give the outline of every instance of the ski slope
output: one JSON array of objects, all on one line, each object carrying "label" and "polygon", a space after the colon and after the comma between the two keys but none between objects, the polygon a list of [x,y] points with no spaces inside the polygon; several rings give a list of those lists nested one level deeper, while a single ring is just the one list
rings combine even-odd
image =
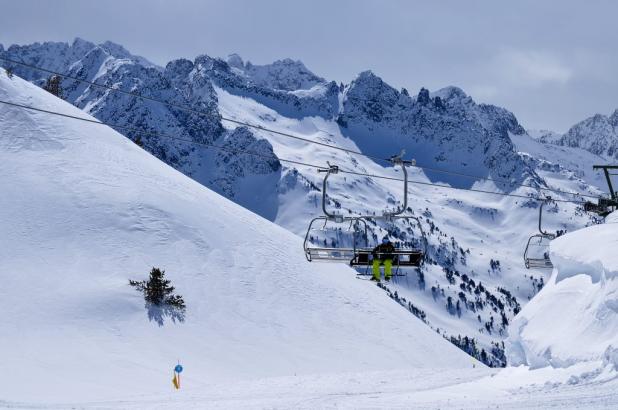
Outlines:
[{"label": "ski slope", "polygon": [[[499,371],[485,368],[443,339],[367,282],[355,280],[353,271],[341,265],[308,264],[302,255],[300,238],[216,194],[165,165],[107,127],[2,106],[0,149],[0,260],[2,327],[0,334],[0,408],[128,408],[132,409],[384,407],[445,408],[611,408],[618,400],[614,350],[606,348],[615,341],[614,280],[615,262],[612,225],[596,226],[558,239],[551,251],[557,259],[556,283],[566,283],[579,277],[571,267],[594,266],[583,282],[598,303],[580,317],[595,326],[593,317],[605,312],[605,329],[578,328],[578,332],[564,333],[543,316],[565,300],[552,283],[520,315],[531,329],[546,328],[536,343],[545,349],[541,336],[556,333],[574,339],[604,337],[589,346],[549,340],[559,360],[572,359],[566,367],[539,365],[535,371],[524,365]],[[188,305],[185,323],[175,323],[165,316],[163,326],[149,320],[141,296],[127,285],[128,279],[143,279],[153,265],[164,269]],[[86,114],[21,79],[0,74],[0,98],[88,118]],[[171,369],[179,359],[185,367],[180,392],[171,390]],[[589,258],[579,259],[572,257],[585,244]]]},{"label": "ski slope", "polygon": [[[525,268],[522,258],[529,236],[538,232],[538,203],[531,200],[423,185],[432,182],[422,169],[410,167],[408,171],[410,178],[408,203],[412,213],[424,220],[424,231],[431,249],[428,253],[438,261],[437,265],[427,263],[422,267],[426,285],[420,286],[417,271],[410,269],[405,277],[397,277],[388,287],[424,312],[429,326],[448,336],[474,337],[480,348],[489,352],[493,343],[499,343],[507,337],[508,329],[499,327],[500,313],[487,306],[474,310],[463,308],[461,314],[446,311],[447,298],[457,301],[462,290],[459,283],[449,283],[442,268],[448,267],[467,275],[478,284],[482,284],[507,305],[504,311],[509,321],[516,313],[497,288],[508,289],[523,307],[537,291],[533,281],[548,280],[551,271]],[[352,139],[345,136],[336,122],[319,117],[292,118],[284,116],[252,99],[232,94],[215,86],[220,111],[223,116],[270,129],[276,129],[316,141],[355,151],[360,150]],[[386,209],[392,209],[403,201],[403,182],[338,173],[328,180],[328,195],[340,203],[339,209],[331,201],[327,205],[329,209],[344,215],[380,215]],[[320,191],[310,189],[302,181],[308,181],[321,189],[323,176],[314,169],[296,164],[292,166],[304,179],[284,177],[290,175],[290,165],[282,163],[282,179],[278,190],[279,202],[275,222],[303,237],[311,219],[322,214]],[[335,164],[344,169],[375,175],[402,178],[401,171],[389,166],[384,167],[368,158],[295,140],[264,131],[254,131],[256,135],[267,140],[278,157],[314,164]],[[578,173],[582,168],[570,168],[571,162],[577,162],[578,154],[573,148],[557,147],[563,154],[550,162],[541,155],[545,147],[526,136],[510,135],[518,150],[527,153],[526,158],[543,165],[532,164],[550,187],[571,192],[586,192],[594,188],[584,184]],[[590,218],[573,203],[557,203],[544,209],[543,228],[550,231],[563,230],[572,231],[590,223]],[[472,188],[496,192],[501,190],[491,181],[477,181]],[[512,192],[517,195],[540,195],[537,191],[522,187]],[[376,229],[377,238],[382,238],[387,232],[383,226]],[[491,269],[490,260],[498,260],[502,266],[498,269]],[[572,196],[556,194],[557,199],[574,200]],[[434,286],[445,292],[437,296],[430,290]],[[491,332],[486,331],[485,323],[496,323]],[[416,228],[410,235],[419,239],[421,232]],[[468,291],[467,300],[474,301],[477,295]],[[409,152],[407,158],[416,158],[417,152]],[[564,158],[569,160],[563,168],[559,165]],[[468,252],[462,259],[460,248]],[[381,139],[377,138],[374,145],[380,145]],[[236,125],[223,124],[232,128]],[[432,225],[438,228],[433,232]]]},{"label": "ski slope", "polygon": [[[388,298],[377,287],[356,279],[353,270],[335,265],[312,265],[305,261],[299,237],[221,197],[151,156],[121,135],[106,127],[2,105],[0,109],[0,232],[0,309],[3,315],[0,337],[0,401],[45,403],[138,398],[171,390],[171,370],[179,359],[185,367],[183,386],[194,390],[210,384],[267,377],[416,368],[468,368],[481,366]],[[145,279],[152,266],[161,267],[188,305],[185,323],[175,323],[164,317],[164,325],[149,321],[142,297],[128,286],[128,279]],[[17,77],[9,78],[2,72],[0,79],[0,99],[89,118],[85,113]]]}]

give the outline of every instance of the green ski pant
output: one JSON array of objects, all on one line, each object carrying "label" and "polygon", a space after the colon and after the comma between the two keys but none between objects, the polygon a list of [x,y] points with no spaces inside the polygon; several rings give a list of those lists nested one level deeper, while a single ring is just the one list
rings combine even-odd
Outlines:
[{"label": "green ski pant", "polygon": [[392,275],[392,259],[388,259],[380,260],[382,259],[373,259],[373,266],[372,264],[373,272],[373,277],[378,280],[380,279],[380,266],[383,262],[384,268],[385,278],[390,278]]}]

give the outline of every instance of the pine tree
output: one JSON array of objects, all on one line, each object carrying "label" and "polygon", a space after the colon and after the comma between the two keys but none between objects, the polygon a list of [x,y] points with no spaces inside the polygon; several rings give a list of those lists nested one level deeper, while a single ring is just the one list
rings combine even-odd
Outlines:
[{"label": "pine tree", "polygon": [[153,267],[150,273],[150,278],[146,281],[139,281],[129,280],[129,284],[144,294],[144,298],[147,304],[152,304],[156,306],[167,306],[176,308],[182,311],[184,311],[186,307],[183,299],[181,296],[173,294],[175,288],[170,285],[170,280],[165,279],[165,271]]},{"label": "pine tree", "polygon": [[6,68],[5,71],[8,78],[11,79],[13,76],[13,72],[11,68]]},{"label": "pine tree", "polygon": [[46,83],[43,88],[47,91],[56,96],[60,98],[63,98],[63,92],[61,86],[61,77],[56,75],[52,75],[47,79]]},{"label": "pine tree", "polygon": [[140,147],[142,147],[143,149],[144,144],[140,136],[138,135],[134,140],[133,138],[133,142]]}]

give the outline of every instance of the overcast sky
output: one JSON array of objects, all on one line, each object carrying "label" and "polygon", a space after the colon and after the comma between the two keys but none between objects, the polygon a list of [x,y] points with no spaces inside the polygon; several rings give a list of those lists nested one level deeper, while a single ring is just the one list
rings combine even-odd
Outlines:
[{"label": "overcast sky", "polygon": [[361,71],[370,69],[396,88],[405,87],[413,94],[422,86],[434,90],[449,85],[459,86],[477,101],[497,104],[514,112],[524,127],[565,131],[574,123],[595,113],[610,114],[618,105],[618,1],[604,0],[505,1],[495,0],[410,1],[318,0],[304,1],[282,0],[135,0],[109,1],[57,0],[53,1],[1,0],[0,41],[4,46],[42,41],[70,41],[77,36],[97,43],[109,40],[122,44],[130,51],[163,65],[171,59],[182,57],[192,58],[199,54],[223,57],[236,52],[246,60],[260,64],[287,57],[302,60],[309,69],[328,79],[349,83]]}]

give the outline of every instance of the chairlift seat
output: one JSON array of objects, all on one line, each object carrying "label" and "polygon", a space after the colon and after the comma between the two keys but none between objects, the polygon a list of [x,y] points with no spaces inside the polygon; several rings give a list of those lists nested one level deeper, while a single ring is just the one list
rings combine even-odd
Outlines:
[{"label": "chairlift seat", "polygon": [[[394,251],[389,253],[393,255],[393,266],[406,267],[419,267],[423,259],[424,253],[418,249],[397,249]],[[374,257],[372,249],[356,249],[355,253],[350,262],[350,266],[372,266]]]},{"label": "chairlift seat", "polygon": [[548,269],[554,268],[552,263],[548,253],[549,249],[549,242],[555,238],[555,236],[550,234],[537,234],[531,236],[528,240],[524,254],[525,267],[529,269],[533,268]]},{"label": "chairlift seat", "polygon": [[525,260],[525,262],[526,268],[530,269],[531,268],[549,269],[553,268],[553,264],[549,258],[529,258]]},{"label": "chairlift seat", "polygon": [[314,247],[307,247],[305,250],[306,257],[308,261],[343,262],[348,262],[354,257],[355,253],[353,248],[336,248]]}]

